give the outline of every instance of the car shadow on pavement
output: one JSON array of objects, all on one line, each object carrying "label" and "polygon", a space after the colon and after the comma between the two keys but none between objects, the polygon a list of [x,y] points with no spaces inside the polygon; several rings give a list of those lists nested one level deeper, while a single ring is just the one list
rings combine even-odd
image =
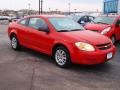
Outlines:
[{"label": "car shadow on pavement", "polygon": [[[107,62],[107,63],[96,65],[89,65],[91,66],[82,65],[74,64],[69,67],[70,68],[62,69],[65,70],[81,73],[82,72],[96,72],[94,73],[99,72],[105,72],[105,73],[110,71],[112,67],[112,66],[111,62]],[[55,63],[53,59],[49,56],[45,54],[31,50],[26,48],[21,48],[23,49],[19,52],[23,52],[26,53],[31,56],[36,58],[35,61],[35,62],[39,62],[37,63],[41,62],[48,63],[48,66],[50,64],[55,65],[52,67],[58,68]]]},{"label": "car shadow on pavement", "polygon": [[26,48],[22,47],[20,51],[20,52],[24,52],[31,56],[35,58],[35,62],[38,62],[42,60],[43,62],[46,61],[44,62],[54,63],[54,60],[52,59],[53,58],[43,53],[39,52]]}]

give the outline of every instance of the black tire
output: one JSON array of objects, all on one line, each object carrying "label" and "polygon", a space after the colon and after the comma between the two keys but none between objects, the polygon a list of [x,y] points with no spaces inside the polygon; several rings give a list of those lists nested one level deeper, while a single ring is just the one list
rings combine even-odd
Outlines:
[{"label": "black tire", "polygon": [[20,50],[21,47],[17,38],[16,35],[12,35],[14,36],[11,36],[11,45],[12,49],[16,50]]},{"label": "black tire", "polygon": [[115,36],[112,36],[111,39],[113,44],[115,44],[116,40]]},{"label": "black tire", "polygon": [[[62,68],[66,68],[70,66],[72,64],[71,61],[70,55],[68,50],[64,47],[62,46],[57,47],[54,51],[53,56],[53,57],[55,61],[56,65]],[[63,54],[65,55],[64,59],[66,56],[66,59],[65,59],[63,64],[60,64],[60,60],[58,63],[58,52],[60,51],[65,52]],[[59,56],[59,61],[61,57],[62,59],[62,55],[60,58]],[[62,62],[61,61],[61,63],[62,63]]]}]

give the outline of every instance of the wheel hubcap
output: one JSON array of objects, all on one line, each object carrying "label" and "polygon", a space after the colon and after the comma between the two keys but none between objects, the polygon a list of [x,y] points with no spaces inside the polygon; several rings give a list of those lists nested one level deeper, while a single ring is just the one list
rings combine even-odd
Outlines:
[{"label": "wheel hubcap", "polygon": [[17,48],[17,41],[15,37],[13,37],[11,42],[12,46],[14,49]]},{"label": "wheel hubcap", "polygon": [[62,66],[66,63],[67,57],[65,51],[64,51],[60,49],[56,51],[55,55],[55,59],[58,64]]}]

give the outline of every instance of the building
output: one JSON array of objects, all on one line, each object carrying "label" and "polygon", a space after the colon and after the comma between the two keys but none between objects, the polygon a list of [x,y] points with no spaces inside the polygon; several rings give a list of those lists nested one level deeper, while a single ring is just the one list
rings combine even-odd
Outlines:
[{"label": "building", "polygon": [[2,15],[3,11],[1,9],[0,11],[0,15]]},{"label": "building", "polygon": [[104,14],[113,13],[119,13],[120,15],[120,0],[104,0]]},{"label": "building", "polygon": [[4,10],[3,13],[3,15],[7,16],[12,15],[16,15],[16,12],[18,11],[10,10]]}]

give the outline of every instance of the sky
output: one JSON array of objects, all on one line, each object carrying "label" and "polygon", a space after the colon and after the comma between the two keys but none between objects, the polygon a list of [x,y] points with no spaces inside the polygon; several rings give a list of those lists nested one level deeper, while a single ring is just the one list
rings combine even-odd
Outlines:
[{"label": "sky", "polygon": [[[61,11],[68,11],[69,9],[68,3],[71,3],[71,11],[74,11],[74,9],[77,9],[77,11],[98,11],[96,10],[102,11],[103,5],[103,0],[43,0],[43,7],[45,11],[48,11],[50,7],[51,10],[55,10],[57,9]],[[38,4],[39,0],[0,0],[0,9],[4,10],[7,9],[19,10],[22,9],[27,9],[29,8],[28,3],[32,4],[31,5],[31,9],[38,10]]]}]

